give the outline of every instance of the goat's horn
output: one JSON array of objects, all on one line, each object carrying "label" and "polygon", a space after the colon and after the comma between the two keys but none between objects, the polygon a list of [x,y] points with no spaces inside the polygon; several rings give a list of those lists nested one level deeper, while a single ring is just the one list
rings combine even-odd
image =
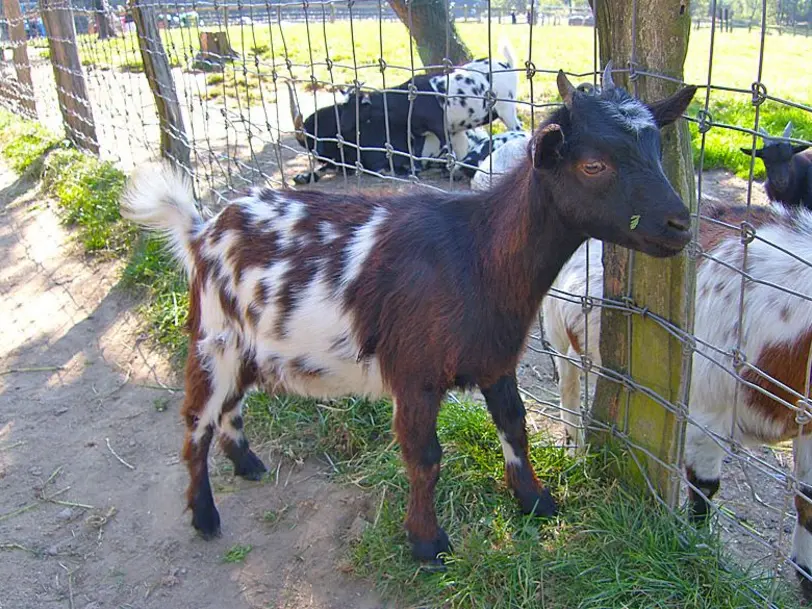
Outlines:
[{"label": "goat's horn", "polygon": [[303,126],[303,117],[299,108],[293,88],[293,87],[289,81],[285,81],[289,94],[291,115],[293,122],[294,128],[296,131],[295,135],[297,142],[306,147],[306,143],[304,135],[300,132]]},{"label": "goat's horn", "polygon": [[602,90],[608,90],[614,88],[615,86],[612,75],[612,60],[610,59],[607,63],[604,70],[601,81],[601,86]]},{"label": "goat's horn", "polygon": [[576,89],[562,70],[559,70],[557,78],[557,84],[559,93],[566,107],[571,108],[573,94],[575,93]]},{"label": "goat's horn", "polygon": [[783,138],[790,138],[793,126],[791,121],[789,121],[786,125],[782,135]]}]

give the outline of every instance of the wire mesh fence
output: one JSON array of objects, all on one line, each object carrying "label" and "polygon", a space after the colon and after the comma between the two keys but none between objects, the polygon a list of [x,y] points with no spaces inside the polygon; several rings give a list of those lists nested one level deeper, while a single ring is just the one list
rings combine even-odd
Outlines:
[{"label": "wire mesh fence", "polygon": [[[434,24],[418,2],[371,1],[241,2],[137,1],[127,5],[73,0],[42,0],[39,4],[4,0],[0,103],[17,114],[34,119],[126,172],[145,161],[166,157],[189,173],[198,194],[218,206],[230,192],[251,185],[385,192],[426,188],[459,191],[501,169],[495,166],[498,146],[523,148],[549,108],[558,104],[555,76],[561,67],[579,81],[599,86],[602,68],[600,0],[574,8],[536,1],[518,10],[488,2],[427,2],[448,19]],[[808,449],[810,341],[809,240],[812,222],[784,211],[763,192],[761,162],[739,150],[769,145],[796,153],[812,139],[812,107],[804,60],[808,51],[809,3],[795,3],[792,15],[774,16],[771,2],[754,3],[750,18],[738,22],[714,2],[696,3],[685,75],[656,71],[635,46],[640,28],[636,0],[632,2],[629,55],[615,61],[615,78],[626,78],[634,93],[648,82],[698,84],[701,90],[688,114],[694,143],[695,241],[690,245],[685,324],[637,302],[632,274],[618,296],[604,296],[600,243],[592,242],[570,262],[548,298],[518,375],[531,410],[559,427],[562,405],[568,434],[582,443],[607,432],[638,460],[654,462],[678,493],[668,497],[641,461],[647,486],[683,519],[682,505],[712,511],[725,540],[748,565],[809,579],[812,562],[812,452]],[[663,353],[653,345],[635,345],[636,330],[643,323],[654,323],[681,346],[678,392],[651,385],[639,373],[647,352]],[[40,252],[28,260],[48,282],[66,281],[58,323],[69,324],[79,309],[93,311],[105,298],[71,283],[70,274],[87,277],[88,270],[53,268]],[[642,393],[660,410],[650,420],[673,419],[678,451],[665,460],[644,441],[628,396]],[[628,366],[623,370],[601,365],[598,320],[605,308],[624,315]],[[22,305],[35,282],[8,284],[4,294],[19,332],[4,351],[11,355],[32,340]],[[626,389],[621,415],[608,418],[593,411],[590,387],[597,375]],[[794,206],[812,206],[812,169],[801,163],[781,177],[778,163],[772,186],[799,184]],[[420,102],[436,99],[444,111],[440,129],[421,129]],[[106,261],[89,269],[104,289],[121,270],[118,263]],[[130,364],[143,371],[153,359],[138,343],[130,349]],[[57,229],[15,224],[13,234]],[[648,435],[666,434],[664,425],[649,422]],[[741,206],[732,217],[717,211],[732,202]],[[26,354],[25,365],[43,365],[33,350]],[[369,98],[383,94],[382,116]],[[58,375],[71,374],[72,364],[60,361]],[[166,373],[152,371],[153,383],[164,383]],[[696,495],[713,496],[708,509]],[[673,10],[686,13],[689,3],[681,2]]]}]

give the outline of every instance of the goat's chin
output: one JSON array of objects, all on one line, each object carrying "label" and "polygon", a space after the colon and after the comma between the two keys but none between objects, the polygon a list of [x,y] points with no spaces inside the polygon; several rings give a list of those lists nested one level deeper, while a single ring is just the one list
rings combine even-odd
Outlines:
[{"label": "goat's chin", "polygon": [[687,244],[687,240],[671,238],[655,237],[647,237],[640,235],[636,235],[629,238],[617,241],[618,245],[640,252],[652,257],[659,258],[666,258],[676,256],[684,249]]}]

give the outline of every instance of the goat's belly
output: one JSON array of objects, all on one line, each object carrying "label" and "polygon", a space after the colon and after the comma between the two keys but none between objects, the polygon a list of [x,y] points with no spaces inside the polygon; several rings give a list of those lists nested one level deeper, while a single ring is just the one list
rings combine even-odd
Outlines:
[{"label": "goat's belly", "polygon": [[293,354],[284,354],[276,350],[263,349],[257,352],[256,359],[262,384],[266,390],[272,393],[281,393],[320,398],[336,398],[346,396],[361,396],[377,398],[387,395],[377,359],[373,358],[360,363],[325,353]]}]

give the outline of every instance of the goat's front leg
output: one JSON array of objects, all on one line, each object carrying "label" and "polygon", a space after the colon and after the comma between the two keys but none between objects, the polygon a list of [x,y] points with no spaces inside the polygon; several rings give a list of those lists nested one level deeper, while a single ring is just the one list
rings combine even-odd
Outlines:
[{"label": "goat's front leg", "polygon": [[434,503],[434,491],[439,476],[442,451],[436,433],[436,422],[442,397],[436,393],[418,390],[410,393],[395,393],[396,406],[394,416],[394,428],[406,467],[410,488],[405,526],[414,558],[421,561],[438,562],[438,555],[451,551],[449,540],[443,529],[438,526]]},{"label": "goat's front leg", "polygon": [[[706,519],[710,510],[710,501],[718,490],[720,485],[721,468],[724,455],[724,451],[711,436],[696,424],[689,423],[686,434],[685,459],[686,473],[688,481],[692,486],[688,486],[688,495],[690,506],[690,516],[693,521],[700,522]],[[716,431],[722,435],[721,426],[706,425],[710,431]],[[720,427],[719,431],[711,428]]]},{"label": "goat's front leg", "polygon": [[507,481],[519,503],[523,513],[547,517],[556,514],[558,508],[548,488],[540,486],[529,459],[527,434],[525,424],[526,412],[518,391],[516,379],[511,375],[505,375],[490,387],[480,387],[498,431],[504,454]]},{"label": "goat's front leg", "polygon": [[797,469],[799,488],[796,492],[795,501],[797,516],[793,540],[792,559],[801,571],[797,573],[806,602],[812,602],[812,437],[806,435],[801,438],[794,438],[794,457]]}]

